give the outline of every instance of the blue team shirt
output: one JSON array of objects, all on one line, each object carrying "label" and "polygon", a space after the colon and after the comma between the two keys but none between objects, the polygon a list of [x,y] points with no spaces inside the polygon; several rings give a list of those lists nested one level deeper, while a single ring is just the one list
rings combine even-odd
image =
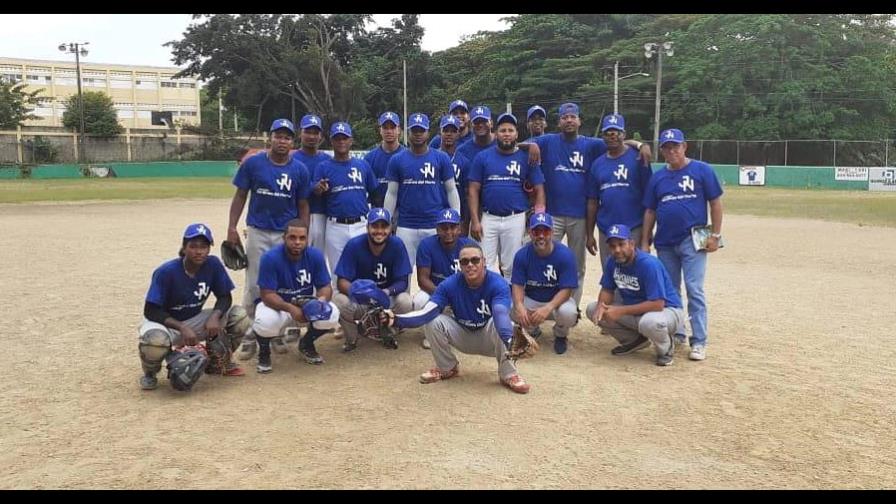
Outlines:
[{"label": "blue team shirt", "polygon": [[325,258],[321,251],[313,247],[307,247],[297,261],[291,260],[284,244],[278,244],[263,254],[259,263],[259,271],[257,284],[259,288],[275,291],[282,298],[288,302],[295,297],[314,296],[315,288],[319,289],[330,284],[331,278],[326,266]]},{"label": "blue team shirt", "polygon": [[549,302],[562,289],[578,289],[578,284],[576,259],[570,248],[557,241],[553,241],[554,249],[548,256],[544,257],[539,256],[530,242],[516,253],[514,258],[511,281],[512,285],[520,285],[525,287],[525,295],[533,300],[541,302]]},{"label": "blue team shirt", "polygon": [[555,217],[560,216],[576,218],[584,218],[586,213],[586,195],[587,173],[592,164],[598,157],[606,152],[606,145],[603,140],[579,135],[571,142],[567,142],[562,134],[549,133],[528,140],[540,146],[542,167],[545,180],[546,210]]},{"label": "blue team shirt", "polygon": [[634,262],[628,266],[618,265],[612,255],[608,259],[605,265],[600,283],[602,288],[612,290],[619,289],[624,305],[632,305],[647,301],[663,299],[666,307],[675,308],[682,308],[681,299],[676,290],[667,271],[658,258],[636,248]]},{"label": "blue team shirt", "polygon": [[453,155],[449,155],[455,176],[455,180],[458,192],[461,207],[460,210],[462,216],[467,215],[469,211],[467,204],[467,198],[468,176],[470,160],[456,150]]},{"label": "blue team shirt", "polygon": [[695,226],[707,225],[708,217],[707,203],[721,196],[723,192],[721,185],[711,166],[701,161],[692,160],[680,170],[671,170],[665,167],[653,174],[646,189],[643,201],[645,207],[656,211],[656,233],[654,239],[656,247],[674,247],[690,236],[690,229]]},{"label": "blue team shirt", "polygon": [[599,207],[597,215],[597,226],[604,234],[613,224],[623,224],[632,229],[642,225],[644,212],[643,199],[645,190],[652,174],[651,168],[640,161],[639,152],[633,148],[627,147],[624,153],[617,158],[610,158],[608,153],[597,158],[592,165],[588,177],[587,198],[599,200]]},{"label": "blue team shirt", "polygon": [[397,199],[398,226],[415,229],[426,229],[435,228],[441,210],[447,206],[447,196],[444,187],[445,181],[454,179],[455,173],[449,157],[446,153],[431,148],[425,154],[417,155],[408,149],[392,157],[388,164],[386,177],[389,182],[399,182],[399,187]]},{"label": "blue team shirt", "polygon": [[270,161],[266,152],[261,152],[246,159],[240,166],[233,179],[233,185],[250,193],[249,204],[246,221],[247,225],[260,229],[276,231],[284,231],[288,221],[298,217],[298,203],[300,199],[308,199],[311,187],[309,169],[300,161],[293,157],[284,165],[277,165]]},{"label": "blue team shirt", "polygon": [[391,152],[386,152],[381,144],[373,148],[364,156],[364,160],[369,164],[378,182],[378,189],[372,194],[372,198],[376,198],[379,202],[383,200],[387,191],[388,185],[386,175],[388,163],[395,155],[408,149],[400,143],[396,150]]},{"label": "blue team shirt", "polygon": [[459,253],[462,247],[469,243],[473,243],[473,240],[465,237],[458,237],[454,245],[450,250],[446,250],[439,241],[438,235],[434,235],[425,238],[419,243],[416,254],[416,265],[419,271],[420,267],[430,268],[430,280],[437,286],[448,277],[460,271],[459,260]]},{"label": "blue team shirt", "polygon": [[[465,143],[466,143],[473,139],[473,134],[472,129],[468,129],[467,133],[457,139],[456,144],[458,148]],[[429,144],[430,148],[437,149],[441,149],[441,135],[439,134],[432,138]]]},{"label": "blue team shirt", "polygon": [[153,272],[150,286],[146,296],[145,300],[161,307],[173,318],[179,321],[185,321],[200,313],[205,302],[211,292],[218,298],[228,295],[235,287],[219,258],[215,256],[210,255],[193,278],[187,275],[184,269],[182,258],[173,259],[162,264]]},{"label": "blue team shirt", "polygon": [[369,279],[375,282],[379,288],[387,288],[397,281],[408,278],[412,271],[406,248],[400,238],[390,235],[380,256],[374,256],[370,249],[368,241],[368,235],[364,233],[349,240],[344,248],[334,272],[337,277],[353,281],[359,279]]},{"label": "blue team shirt", "polygon": [[377,181],[372,171],[366,161],[352,157],[346,161],[328,160],[320,163],[314,173],[312,184],[316,185],[323,178],[327,178],[329,182],[329,190],[326,194],[326,213],[327,217],[346,218],[355,218],[366,214],[369,209],[368,200],[368,194],[373,193],[377,187]]},{"label": "blue team shirt", "polygon": [[451,276],[441,283],[431,297],[430,302],[435,303],[440,311],[449,305],[452,309],[453,318],[461,325],[471,330],[477,330],[482,328],[492,319],[492,311],[497,303],[509,308],[511,304],[510,289],[508,284],[502,276],[487,269],[485,279],[478,289],[470,289],[467,285],[465,277],[460,273]]},{"label": "blue team shirt", "polygon": [[504,216],[525,211],[529,208],[528,198],[523,188],[523,183],[528,180],[533,186],[544,184],[544,178],[540,165],[534,167],[528,166],[528,154],[520,149],[511,154],[502,153],[496,146],[482,151],[473,159],[467,176],[469,182],[478,182],[482,184],[481,195],[481,205],[483,210],[496,215]]},{"label": "blue team shirt", "polygon": [[497,145],[496,136],[490,143],[485,146],[481,146],[474,141],[470,141],[458,146],[456,151],[472,162],[479,153],[492,147]]},{"label": "blue team shirt", "polygon": [[[293,152],[293,158],[297,159],[308,167],[309,177],[309,184],[317,165],[326,160],[332,159],[332,156],[326,153],[318,151],[316,155],[311,156],[301,150]],[[309,190],[309,208],[311,213],[326,214],[326,196],[322,195],[318,196],[313,194],[313,185]]]}]

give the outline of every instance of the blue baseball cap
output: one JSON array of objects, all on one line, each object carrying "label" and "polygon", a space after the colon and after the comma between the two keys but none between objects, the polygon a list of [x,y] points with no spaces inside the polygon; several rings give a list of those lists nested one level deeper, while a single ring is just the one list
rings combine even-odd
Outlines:
[{"label": "blue baseball cap", "polygon": [[448,113],[451,114],[456,108],[461,107],[466,111],[469,111],[469,108],[466,102],[458,99],[459,100],[454,100],[449,106]]},{"label": "blue baseball cap", "polygon": [[516,117],[510,113],[503,113],[498,116],[495,126],[497,126],[505,122],[513,123],[516,127],[518,124]]},{"label": "blue baseball cap", "polygon": [[580,112],[578,104],[573,103],[565,103],[560,105],[558,113],[561,117],[568,114],[572,114],[578,116],[579,116]]},{"label": "blue baseball cap", "polygon": [[340,121],[332,124],[330,128],[330,136],[331,138],[338,134],[346,135],[351,138],[352,136],[352,131],[351,127],[349,123]]},{"label": "blue baseball cap", "polygon": [[540,226],[546,227],[552,229],[553,225],[553,220],[551,215],[546,212],[538,212],[532,214],[529,220],[529,228],[530,230]]},{"label": "blue baseball cap", "polygon": [[441,118],[440,123],[440,130],[443,130],[445,127],[450,125],[460,129],[460,122],[457,118],[452,115],[446,115]]},{"label": "blue baseball cap", "polygon": [[625,131],[625,124],[624,117],[619,114],[610,114],[605,116],[602,122],[601,129],[601,133],[611,129],[617,129],[615,130]]},{"label": "blue baseball cap", "polygon": [[679,144],[684,142],[685,138],[683,132],[678,129],[667,129],[661,133],[659,138],[660,142],[660,146],[666,143],[670,142]]},{"label": "blue baseball cap", "polygon": [[378,123],[381,126],[387,122],[391,122],[396,126],[400,126],[400,116],[394,112],[388,111],[383,113],[379,116]]},{"label": "blue baseball cap", "polygon": [[315,127],[321,130],[323,123],[320,117],[312,114],[309,114],[302,117],[300,124],[301,129],[305,129]]},{"label": "blue baseball cap", "polygon": [[452,208],[446,208],[440,212],[439,217],[436,224],[448,223],[449,224],[460,224],[460,213],[456,210]]},{"label": "blue baseball cap", "polygon": [[408,118],[408,129],[421,128],[425,130],[429,130],[429,125],[430,123],[429,118],[426,114],[418,113],[413,113]]},{"label": "blue baseball cap", "polygon": [[272,124],[269,131],[274,132],[280,129],[286,129],[290,131],[295,136],[296,130],[294,124],[290,120],[283,118],[279,119],[276,119]]},{"label": "blue baseball cap", "polygon": [[491,120],[491,113],[490,109],[486,106],[479,105],[472,109],[471,114],[471,121],[473,121],[480,118],[488,120]]},{"label": "blue baseball cap", "polygon": [[371,208],[367,215],[367,224],[369,225],[374,223],[378,221],[384,221],[390,224],[392,219],[390,213],[387,209],[383,208]]},{"label": "blue baseball cap", "polygon": [[629,227],[625,225],[621,224],[615,224],[610,227],[607,234],[606,241],[607,243],[611,239],[616,238],[626,240],[631,239],[631,235]]},{"label": "blue baseball cap", "polygon": [[535,105],[531,107],[530,107],[527,113],[527,120],[531,119],[531,118],[534,114],[539,113],[544,117],[546,118],[547,114],[545,109],[539,105]]},{"label": "blue baseball cap", "polygon": [[211,230],[205,225],[201,223],[196,223],[188,225],[184,233],[183,238],[186,240],[198,237],[204,237],[208,240],[210,244],[213,244],[213,238]]},{"label": "blue baseball cap", "polygon": [[334,308],[332,304],[318,299],[314,299],[307,302],[301,306],[303,314],[307,321],[311,323],[314,328],[321,330],[335,329],[339,324],[339,310]]}]

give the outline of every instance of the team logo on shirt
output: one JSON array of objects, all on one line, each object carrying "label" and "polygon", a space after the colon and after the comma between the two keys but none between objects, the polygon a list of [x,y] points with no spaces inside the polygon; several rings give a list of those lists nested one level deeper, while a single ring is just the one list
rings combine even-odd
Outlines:
[{"label": "team logo on shirt", "polygon": [[435,169],[430,162],[426,162],[420,170],[424,177],[425,178],[435,178]]},{"label": "team logo on shirt", "polygon": [[361,183],[363,177],[359,170],[358,171],[357,167],[352,167],[348,175],[349,178],[356,183]]},{"label": "team logo on shirt", "polygon": [[572,167],[584,167],[584,158],[582,154],[578,151],[573,151],[572,155],[568,157]]},{"label": "team logo on shirt", "polygon": [[302,287],[303,286],[311,283],[311,274],[305,269],[300,269],[296,278],[296,279]]},{"label": "team logo on shirt", "polygon": [[520,167],[519,163],[515,160],[506,166],[506,168],[511,176],[512,175],[520,176]]},{"label": "team logo on shirt", "polygon": [[279,187],[281,191],[291,191],[291,185],[292,181],[286,173],[282,173],[280,179],[276,181],[276,182]]},{"label": "team logo on shirt", "polygon": [[627,290],[636,291],[640,291],[640,283],[637,276],[624,274],[618,267],[614,269],[613,278],[618,288]]},{"label": "team logo on shirt", "polygon": [[387,275],[387,269],[384,265],[383,263],[379,262],[377,265],[375,272],[374,270],[374,275],[376,276],[378,280],[382,280],[386,279]]},{"label": "team logo on shirt", "polygon": [[198,285],[199,289],[193,292],[199,300],[205,299],[209,294],[209,287],[206,282],[199,282]]},{"label": "team logo on shirt", "polygon": [[618,180],[620,180],[627,179],[628,171],[624,164],[619,164],[617,170],[613,172],[617,179]]},{"label": "team logo on shirt", "polygon": [[451,270],[455,273],[459,272],[460,271],[459,258],[454,258],[451,265]]},{"label": "team logo on shirt", "polygon": [[682,181],[677,185],[685,192],[689,191],[694,192],[694,180],[688,175],[682,176]]},{"label": "team logo on shirt", "polygon": [[454,171],[455,180],[459,182],[461,175],[459,167],[456,163],[452,163],[452,164]]},{"label": "team logo on shirt", "polygon": [[549,282],[552,281],[557,281],[557,273],[552,264],[548,264],[543,274]]},{"label": "team logo on shirt", "polygon": [[484,317],[489,316],[490,318],[491,314],[490,308],[487,304],[484,299],[480,299],[480,306],[476,310],[477,313]]}]

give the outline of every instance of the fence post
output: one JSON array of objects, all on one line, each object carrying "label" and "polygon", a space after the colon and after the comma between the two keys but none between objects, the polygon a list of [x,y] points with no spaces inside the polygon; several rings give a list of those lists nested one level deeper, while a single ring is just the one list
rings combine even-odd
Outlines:
[{"label": "fence post", "polygon": [[739,167],[740,164],[739,157],[739,141],[740,140],[736,141],[736,163]]},{"label": "fence post", "polygon": [[181,147],[181,127],[178,126],[176,129],[176,138],[177,152],[178,160],[182,160]]},{"label": "fence post", "polygon": [[72,134],[73,138],[73,142],[75,158],[76,160],[80,159],[79,155],[78,142],[78,136],[77,132]]},{"label": "fence post", "polygon": [[837,150],[836,145],[836,141],[834,138],[833,143],[833,166],[835,167],[837,166],[836,159]]},{"label": "fence post", "polygon": [[17,161],[20,165],[24,163],[24,157],[22,143],[22,134],[21,125],[17,125],[16,132],[17,154]]},{"label": "fence post", "polygon": [[787,166],[788,152],[788,146],[789,142],[786,140],[783,142],[785,143],[784,158],[784,166]]},{"label": "fence post", "polygon": [[703,149],[704,141],[702,140],[700,140],[699,145],[699,158],[702,162],[703,158]]},{"label": "fence post", "polygon": [[133,161],[132,160],[132,149],[130,132],[130,128],[129,127],[125,129],[126,137],[127,160],[129,162]]},{"label": "fence post", "polygon": [[888,159],[888,155],[889,139],[885,139],[885,161],[884,166],[889,166]]}]

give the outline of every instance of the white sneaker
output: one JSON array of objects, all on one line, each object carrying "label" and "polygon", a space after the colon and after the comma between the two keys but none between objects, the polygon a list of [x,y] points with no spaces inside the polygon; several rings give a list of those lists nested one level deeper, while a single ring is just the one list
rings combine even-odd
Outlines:
[{"label": "white sneaker", "polygon": [[691,348],[691,351],[689,355],[689,359],[697,361],[702,361],[706,359],[706,350],[704,345],[696,345]]}]

